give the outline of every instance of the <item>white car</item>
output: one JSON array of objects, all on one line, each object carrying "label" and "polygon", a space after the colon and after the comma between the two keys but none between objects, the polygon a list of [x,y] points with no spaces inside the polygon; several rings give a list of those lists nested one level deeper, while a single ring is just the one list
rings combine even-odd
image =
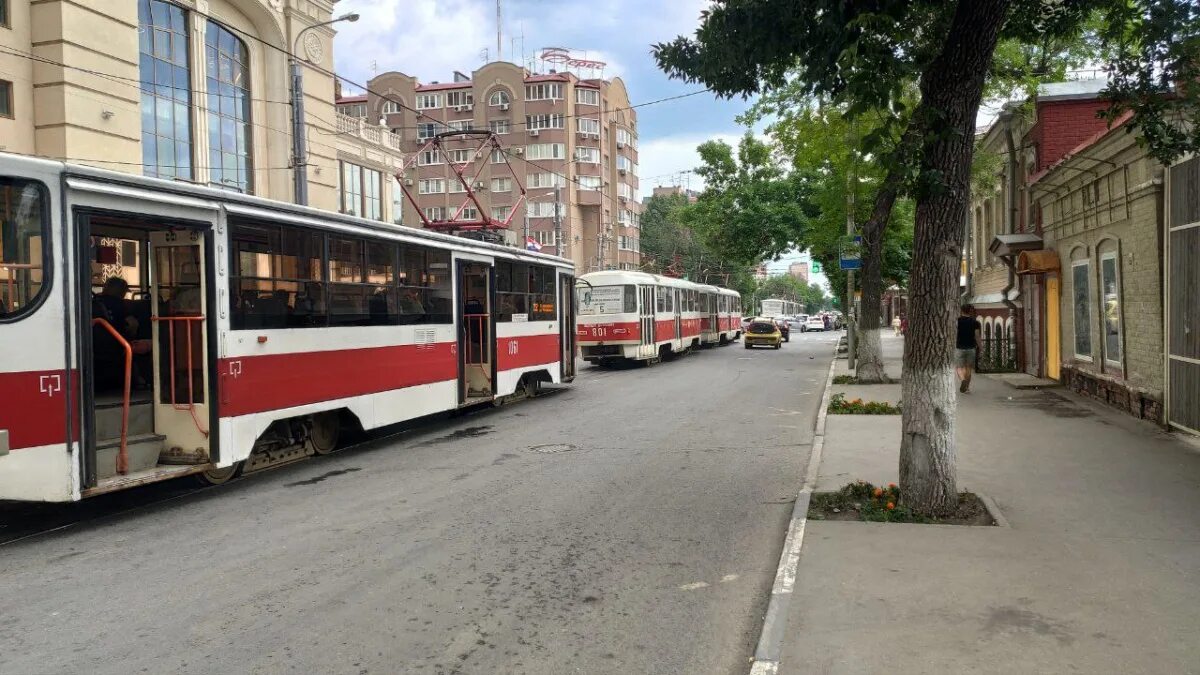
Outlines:
[{"label": "white car", "polygon": [[825,324],[822,318],[818,317],[809,317],[804,325],[804,332],[813,331],[825,331]]}]

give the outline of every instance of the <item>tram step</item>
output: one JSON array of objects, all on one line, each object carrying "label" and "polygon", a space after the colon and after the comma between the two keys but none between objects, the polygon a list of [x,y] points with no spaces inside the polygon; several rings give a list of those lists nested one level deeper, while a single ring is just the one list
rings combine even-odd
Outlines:
[{"label": "tram step", "polygon": [[[130,435],[127,440],[128,472],[132,473],[152,468],[158,464],[160,454],[164,447],[165,436],[154,434]],[[97,441],[97,478],[105,478],[117,475],[116,460],[120,445],[119,430],[118,437]]]},{"label": "tram step", "polygon": [[[96,432],[96,437],[102,439],[119,438],[121,431],[122,414],[123,406],[119,403],[97,405],[95,414]],[[154,419],[153,404],[149,402],[133,402],[130,407],[128,436],[134,436],[154,433]]]}]

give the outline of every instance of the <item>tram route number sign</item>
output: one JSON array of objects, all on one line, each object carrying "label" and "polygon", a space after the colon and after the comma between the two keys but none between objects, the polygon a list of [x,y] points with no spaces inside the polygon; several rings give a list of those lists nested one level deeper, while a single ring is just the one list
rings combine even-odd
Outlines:
[{"label": "tram route number sign", "polygon": [[581,290],[579,314],[607,314],[620,313],[623,308],[624,286],[593,286]]}]

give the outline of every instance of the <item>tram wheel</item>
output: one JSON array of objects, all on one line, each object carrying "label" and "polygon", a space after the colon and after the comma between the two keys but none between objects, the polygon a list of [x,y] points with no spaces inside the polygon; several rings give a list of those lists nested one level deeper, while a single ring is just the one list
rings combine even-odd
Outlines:
[{"label": "tram wheel", "polygon": [[522,386],[524,394],[527,398],[532,398],[537,396],[539,389],[540,382],[536,377],[530,376],[524,377]]},{"label": "tram wheel", "polygon": [[240,475],[244,466],[244,462],[238,462],[231,466],[215,469],[210,469],[194,475],[195,479],[203,485],[218,485],[226,483],[235,479]]},{"label": "tram wheel", "polygon": [[308,440],[310,446],[317,455],[326,455],[331,453],[337,448],[341,429],[340,419],[337,412],[325,412],[313,415],[310,434]]}]

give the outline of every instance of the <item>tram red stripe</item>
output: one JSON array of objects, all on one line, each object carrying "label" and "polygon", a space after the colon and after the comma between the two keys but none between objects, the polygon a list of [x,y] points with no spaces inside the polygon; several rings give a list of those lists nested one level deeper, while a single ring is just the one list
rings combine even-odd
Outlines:
[{"label": "tram red stripe", "polygon": [[636,342],[640,340],[640,326],[638,322],[611,322],[609,323],[581,323],[577,325],[576,336],[580,344],[593,344],[628,341]]},{"label": "tram red stripe", "polygon": [[504,337],[498,338],[497,351],[497,370],[505,370],[535,366],[557,362],[561,360],[560,343],[560,337],[556,334],[543,335]]},{"label": "tram red stripe", "polygon": [[405,345],[359,349],[309,352],[220,359],[219,409],[221,416],[228,417],[291,407],[328,400],[378,393],[413,386],[457,379],[457,345],[451,342],[425,345]]},{"label": "tram red stripe", "polygon": [[[63,390],[67,379],[65,370],[49,370],[0,373],[0,429],[8,430],[10,450],[66,443],[66,395]],[[71,380],[74,393],[78,393],[78,381],[77,372],[73,371]],[[73,420],[74,436],[78,437],[78,415]]]}]

